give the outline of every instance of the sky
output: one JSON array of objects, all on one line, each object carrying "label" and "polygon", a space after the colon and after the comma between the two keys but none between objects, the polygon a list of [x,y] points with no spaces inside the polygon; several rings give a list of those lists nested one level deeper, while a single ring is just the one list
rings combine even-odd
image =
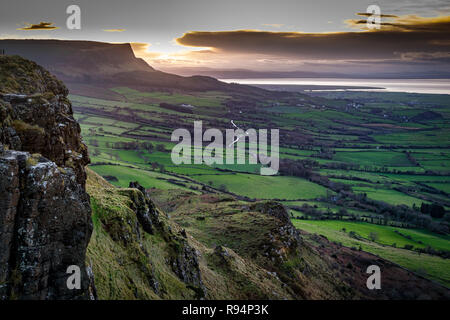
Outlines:
[{"label": "sky", "polygon": [[[0,2],[0,38],[45,38],[115,42],[131,42],[136,54],[157,69],[179,73],[188,70],[238,70],[293,72],[298,71],[349,73],[354,74],[392,72],[406,73],[412,70],[426,74],[450,69],[450,0],[415,1],[411,0],[311,0],[281,0],[277,1],[259,0],[154,0],[150,1],[136,0],[123,1],[109,0],[72,1],[60,0],[39,0],[35,1],[15,0]],[[357,13],[365,13],[368,5],[379,5],[382,16],[380,29],[367,30],[366,17]],[[67,15],[66,8],[74,3],[81,8],[81,30],[69,30],[66,26]]]}]

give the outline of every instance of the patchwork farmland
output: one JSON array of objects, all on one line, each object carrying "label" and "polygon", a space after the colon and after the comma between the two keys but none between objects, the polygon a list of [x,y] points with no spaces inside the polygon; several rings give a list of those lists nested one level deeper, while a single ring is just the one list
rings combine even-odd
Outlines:
[{"label": "patchwork farmland", "polygon": [[[146,188],[170,191],[177,189],[195,194],[208,193],[225,193],[247,203],[263,199],[279,200],[288,208],[295,226],[306,231],[326,236],[330,241],[376,254],[445,285],[450,285],[450,276],[441,270],[450,270],[448,229],[450,217],[450,129],[450,100],[447,95],[408,94],[402,93],[324,92],[307,95],[300,93],[274,93],[272,97],[231,96],[225,92],[182,93],[178,92],[144,92],[124,87],[109,89],[114,100],[76,95],[70,97],[85,140],[89,147],[92,169],[117,187],[127,187],[130,181],[138,181]],[[259,174],[260,165],[190,164],[173,165],[170,151],[176,143],[170,141],[172,131],[177,128],[192,130],[194,121],[202,120],[205,128],[232,129],[231,119],[242,128],[280,128],[280,170],[276,176],[263,176]]]}]

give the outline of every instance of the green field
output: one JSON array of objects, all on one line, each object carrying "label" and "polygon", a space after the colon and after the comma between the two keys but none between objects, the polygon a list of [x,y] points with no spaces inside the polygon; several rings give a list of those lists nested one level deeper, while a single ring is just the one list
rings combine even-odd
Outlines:
[{"label": "green field", "polygon": [[293,177],[275,176],[265,176],[246,174],[241,174],[237,173],[232,175],[202,175],[195,178],[204,183],[211,181],[213,186],[218,187],[225,185],[229,191],[236,194],[259,199],[311,199],[325,195],[327,189],[303,179]]},{"label": "green field", "polygon": [[395,205],[399,205],[404,204],[411,207],[415,204],[419,206],[421,202],[427,202],[416,198],[412,197],[398,191],[390,189],[386,189],[367,187],[354,187],[353,190],[358,193],[363,193],[368,195],[366,196],[372,199],[385,202]]},{"label": "green field", "polygon": [[428,183],[426,184],[432,187],[445,192],[449,194],[450,194],[450,183]]},{"label": "green field", "polygon": [[[362,234],[366,232],[375,232],[380,233],[380,239],[384,239],[385,242],[400,241],[396,234],[388,227],[372,225],[367,226],[360,223],[339,222],[331,221],[315,221],[295,220],[291,220],[297,228],[310,232],[326,236],[330,241],[334,241],[348,247],[361,248],[365,251],[369,252],[391,261],[411,270],[425,275],[447,286],[450,286],[450,260],[425,254],[420,254],[413,251],[402,249],[397,245],[397,248],[366,240],[360,240],[350,237],[347,232],[352,231],[359,232]],[[435,244],[449,248],[448,239],[440,239],[426,233],[419,231],[403,229],[397,229],[404,233],[408,232],[413,237],[420,238],[430,243]],[[346,228],[346,232],[342,231],[342,228]]]},{"label": "green field", "polygon": [[[450,237],[438,235],[425,230],[408,229],[391,227],[391,226],[378,225],[362,222],[352,222],[332,220],[320,221],[311,220],[303,222],[321,228],[325,228],[337,231],[341,231],[345,228],[347,233],[353,231],[357,233],[365,239],[369,240],[369,233],[374,232],[380,237],[375,241],[380,244],[392,246],[394,244],[398,247],[403,247],[406,245],[411,245],[418,248],[424,248],[428,246],[438,250],[450,250]],[[396,231],[400,232],[402,235],[395,232]],[[404,236],[410,236],[410,239]]]},{"label": "green field", "polygon": [[405,154],[398,152],[387,151],[383,150],[384,151],[338,151],[333,159],[339,161],[345,162],[358,163],[362,165],[368,165],[387,166],[394,167],[398,166],[403,167],[407,167],[411,165]]},{"label": "green field", "polygon": [[121,187],[128,187],[130,181],[137,181],[146,188],[156,188],[165,190],[170,189],[179,189],[190,190],[187,188],[176,184],[170,183],[167,179],[174,180],[189,185],[186,181],[165,174],[149,171],[121,166],[103,165],[98,166],[92,166],[91,169],[100,175],[105,176],[115,176],[119,181],[111,181],[112,184]]}]

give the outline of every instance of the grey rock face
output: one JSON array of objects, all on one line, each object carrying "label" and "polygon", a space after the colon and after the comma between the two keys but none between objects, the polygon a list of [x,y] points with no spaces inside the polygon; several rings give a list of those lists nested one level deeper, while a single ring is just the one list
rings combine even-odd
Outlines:
[{"label": "grey rock face", "polygon": [[[0,86],[0,142],[0,299],[89,299],[89,280],[85,266],[85,254],[92,230],[91,212],[88,195],[85,190],[86,173],[84,168],[89,162],[87,149],[81,138],[79,125],[74,119],[70,102],[67,98],[68,90],[62,83],[45,70],[34,63],[19,57],[1,57],[0,62],[0,73],[14,84],[13,88]],[[78,266],[80,273],[80,288],[68,289],[67,280],[72,274],[66,273],[68,266]]]},{"label": "grey rock face", "polygon": [[74,118],[70,101],[64,96],[57,95],[53,96],[50,95],[46,97],[33,95],[22,100],[16,99],[0,100],[0,142],[14,150],[26,151],[32,153],[39,153],[56,163],[59,166],[63,166],[72,167],[76,172],[78,183],[84,185],[86,178],[84,168],[90,161],[88,155],[87,148],[81,139],[81,130],[79,125]]},{"label": "grey rock face", "polygon": [[[74,171],[69,168],[60,168],[54,163],[42,157],[35,159],[27,152],[5,151],[0,157],[0,281],[0,295],[2,299],[70,299],[89,298],[86,294],[89,282],[84,266],[85,252],[92,230],[89,199],[81,185],[77,183]],[[70,265],[78,265],[81,271],[81,289],[69,290],[66,284],[69,274],[65,272]]]},{"label": "grey rock face", "polygon": [[153,221],[158,224],[158,215],[155,208],[153,202],[149,199],[148,194],[144,187],[143,187],[137,182],[130,182],[129,187],[137,189],[142,192],[136,194],[136,198],[132,199],[135,206],[135,210],[137,218],[144,231],[150,234],[154,234],[153,227]]},{"label": "grey rock face", "polygon": [[[161,232],[164,238],[169,242],[172,249],[173,250],[170,261],[173,272],[190,288],[196,292],[197,299],[206,297],[206,290],[201,277],[198,255],[195,249],[188,244],[186,230],[183,230],[180,235],[174,233],[169,227],[165,227],[159,216],[154,204],[145,188],[141,186],[138,182],[130,182],[129,187],[141,191],[131,194],[131,199],[133,202],[133,210],[136,214],[137,219],[140,225],[145,232],[152,234],[157,231]],[[158,292],[157,284],[153,284],[154,292]]]},{"label": "grey rock face", "polygon": [[175,256],[172,261],[172,269],[178,277],[192,289],[196,291],[197,295],[197,298],[204,298],[206,295],[206,289],[201,278],[201,274],[198,260],[198,256],[196,250],[189,245],[185,240],[178,239],[181,243],[181,247],[178,248]]}]

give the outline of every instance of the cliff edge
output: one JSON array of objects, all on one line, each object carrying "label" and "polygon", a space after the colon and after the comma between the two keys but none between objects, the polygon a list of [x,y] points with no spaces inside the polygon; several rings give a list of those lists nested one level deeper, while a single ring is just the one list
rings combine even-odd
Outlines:
[{"label": "cliff edge", "polygon": [[[90,281],[85,268],[85,256],[92,230],[91,213],[88,195],[85,190],[86,174],[84,167],[89,163],[87,149],[81,138],[79,124],[74,120],[71,104],[67,97],[68,91],[64,85],[47,71],[33,62],[17,56],[0,56],[0,299],[86,299],[90,297],[89,286]],[[78,266],[81,272],[79,289],[69,289],[67,283],[69,266]]]}]

